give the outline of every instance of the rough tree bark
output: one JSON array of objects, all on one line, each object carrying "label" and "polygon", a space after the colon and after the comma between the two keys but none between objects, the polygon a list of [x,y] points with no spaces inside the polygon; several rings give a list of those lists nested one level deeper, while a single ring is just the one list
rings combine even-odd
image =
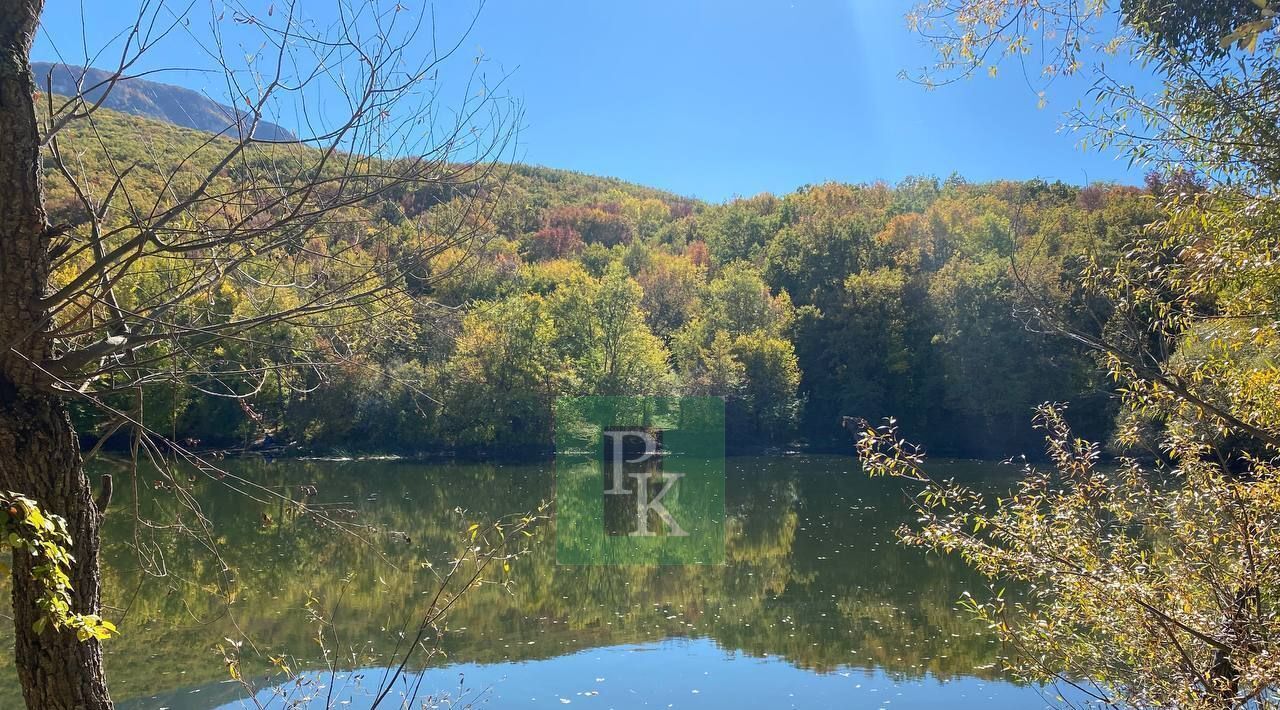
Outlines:
[{"label": "rough tree bark", "polygon": [[[0,490],[12,490],[36,500],[46,511],[65,517],[72,538],[75,561],[71,571],[73,611],[97,614],[100,604],[98,549],[101,515],[93,502],[91,488],[83,473],[77,441],[64,403],[36,365],[50,360],[52,354],[45,307],[41,303],[48,284],[50,231],[43,205],[39,136],[29,52],[44,0],[0,0],[0,299]],[[28,708],[94,710],[113,707],[105,683],[100,644],[95,640],[79,642],[72,633],[48,629],[36,634],[32,627],[39,614],[34,602],[39,591],[31,580],[31,557],[21,553],[15,555],[12,578],[17,670]]]}]

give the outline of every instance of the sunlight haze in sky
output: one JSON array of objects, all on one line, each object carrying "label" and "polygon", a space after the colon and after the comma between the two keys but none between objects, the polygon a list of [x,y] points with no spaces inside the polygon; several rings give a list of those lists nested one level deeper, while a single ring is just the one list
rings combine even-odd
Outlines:
[{"label": "sunlight haze in sky", "polygon": [[[783,192],[821,181],[896,181],[908,175],[960,173],[970,180],[1041,178],[1078,183],[1099,180],[1138,183],[1142,173],[1112,155],[1083,152],[1076,136],[1059,131],[1063,113],[1086,95],[1088,77],[1057,82],[1050,90],[1048,108],[1038,109],[1035,93],[1011,65],[997,80],[985,76],[930,91],[897,76],[928,62],[930,52],[907,28],[903,17],[911,3],[874,0],[636,2],[581,0],[488,0],[462,48],[468,66],[478,54],[487,80],[507,75],[501,90],[524,102],[517,160],[611,176],[715,201],[764,191]],[[80,2],[49,0],[33,59],[82,63]],[[155,48],[139,68],[209,66],[208,61],[177,33]],[[104,46],[129,20],[122,1],[89,8],[88,47]],[[476,5],[450,0],[436,4],[440,38],[458,37]],[[225,101],[207,75],[171,72],[148,78],[193,87]],[[300,6],[318,23],[330,22],[331,2],[308,0]],[[241,7],[265,14],[272,2],[250,0]]]}]

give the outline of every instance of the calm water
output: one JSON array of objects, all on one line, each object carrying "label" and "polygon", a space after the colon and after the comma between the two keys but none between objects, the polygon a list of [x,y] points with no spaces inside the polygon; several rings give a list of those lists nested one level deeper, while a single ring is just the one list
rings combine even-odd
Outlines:
[{"label": "calm water", "polygon": [[[956,610],[956,600],[983,583],[956,562],[897,546],[892,530],[910,518],[900,483],[863,477],[846,457],[730,458],[726,493],[728,512],[726,565],[704,567],[556,567],[552,525],[531,541],[532,551],[510,569],[511,586],[490,585],[472,591],[450,617],[443,658],[410,664],[406,685],[455,703],[494,707],[729,707],[1038,708],[1054,693],[1010,683],[997,670],[1001,646]],[[441,465],[402,462],[236,461],[225,468],[273,492],[236,493],[232,481],[197,478],[187,486],[206,523],[179,501],[184,493],[156,488],[154,472],[138,475],[136,501],[127,469],[120,467],[105,536],[107,600],[124,633],[106,644],[113,694],[121,708],[186,710],[251,707],[216,647],[243,638],[242,667],[264,705],[331,693],[347,707],[367,707],[403,627],[435,586],[426,562],[439,566],[455,551],[467,522],[529,509],[554,495],[553,473],[543,466]],[[369,528],[366,542],[318,525],[312,516],[294,514],[273,494],[301,500],[301,486],[315,485],[312,508]],[[1003,486],[1012,472],[996,465],[952,463],[947,473]],[[0,678],[0,708],[20,702],[8,656]],[[285,682],[267,659],[282,656],[302,680]],[[317,632],[342,669],[330,685]],[[327,627],[314,621],[307,605],[336,612]]]}]

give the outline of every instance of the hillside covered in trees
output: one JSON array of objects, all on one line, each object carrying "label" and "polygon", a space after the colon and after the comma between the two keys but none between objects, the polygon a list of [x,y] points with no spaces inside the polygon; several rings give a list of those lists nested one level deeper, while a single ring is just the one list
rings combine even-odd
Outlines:
[{"label": "hillside covered in trees", "polygon": [[[800,444],[820,448],[847,443],[839,418],[897,416],[935,453],[989,457],[1035,451],[1040,437],[1029,426],[1032,407],[1047,400],[1075,403],[1080,434],[1106,438],[1114,415],[1108,383],[1091,354],[1064,339],[1042,334],[1020,306],[1029,298],[1050,304],[1079,327],[1101,333],[1109,317],[1081,294],[1084,255],[1106,257],[1156,215],[1154,178],[1147,188],[1031,182],[968,183],[962,177],[910,179],[896,185],[824,184],[712,205],[617,180],[518,164],[456,189],[487,192],[487,214],[459,214],[460,196],[427,188],[393,190],[302,236],[291,258],[343,256],[355,263],[448,224],[464,223],[479,240],[442,240],[429,279],[407,271],[402,275],[411,290],[418,279],[433,306],[407,308],[375,329],[355,318],[301,331],[280,323],[271,340],[226,339],[226,362],[258,363],[260,376],[227,381],[214,367],[191,368],[190,385],[168,399],[152,396],[144,410],[148,426],[168,436],[209,447],[235,447],[267,441],[319,451],[541,455],[551,442],[551,403],[564,395],[690,394],[726,398],[731,451]],[[60,141],[91,174],[111,175],[102,147],[141,163],[178,164],[209,136],[198,131],[102,110],[96,132],[68,130]],[[230,276],[209,294],[203,318],[253,313],[256,284]],[[132,277],[121,299],[166,288],[166,267],[160,263]],[[51,222],[75,222],[78,202],[69,189],[51,180]],[[111,422],[84,410],[80,430],[101,436]],[[225,173],[228,186],[254,171],[231,165]]]}]

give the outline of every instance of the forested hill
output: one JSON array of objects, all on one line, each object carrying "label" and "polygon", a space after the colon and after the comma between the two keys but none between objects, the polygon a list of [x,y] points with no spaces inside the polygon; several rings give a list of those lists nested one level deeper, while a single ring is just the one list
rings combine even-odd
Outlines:
[{"label": "forested hill", "polygon": [[[709,204],[617,180],[537,167],[511,166],[502,184],[473,187],[493,199],[481,230],[488,239],[470,251],[447,248],[428,265],[439,278],[419,295],[432,302],[375,331],[342,326],[293,332],[282,324],[269,354],[249,342],[229,341],[220,347],[247,349],[227,361],[262,362],[266,376],[243,401],[184,388],[145,407],[148,424],[167,435],[209,446],[240,446],[266,437],[318,451],[544,452],[551,441],[551,405],[558,396],[602,394],[691,394],[726,398],[731,448],[848,445],[839,416],[893,416],[935,453],[996,457],[1041,450],[1030,424],[1032,406],[1047,400],[1072,401],[1080,435],[1102,437],[1112,425],[1108,386],[1091,356],[1062,339],[1034,333],[1017,311],[1022,295],[1014,275],[1046,302],[1087,329],[1105,328],[1107,314],[1092,312],[1077,290],[1086,253],[1107,259],[1156,209],[1144,189],[1103,185],[1080,187],[1035,181],[974,184],[961,179],[912,178],[899,184],[806,186],[794,192]],[[406,232],[426,229],[459,204],[458,195],[428,188],[396,190],[307,236],[306,249],[335,253],[360,233],[377,239],[354,250],[396,249]],[[202,133],[105,110],[97,115],[99,132],[121,158],[178,163]],[[209,295],[211,311],[231,316],[252,306],[253,279],[232,273]],[[60,139],[103,176],[97,190],[109,186],[108,168],[86,133],[69,130]],[[50,187],[52,221],[82,224],[73,194]],[[338,353],[344,366],[308,369],[306,351]],[[146,270],[117,292],[162,288]],[[222,178],[233,185],[241,177],[233,165]],[[216,385],[192,375],[198,388],[214,392]],[[149,187],[134,186],[134,200]]]}]

